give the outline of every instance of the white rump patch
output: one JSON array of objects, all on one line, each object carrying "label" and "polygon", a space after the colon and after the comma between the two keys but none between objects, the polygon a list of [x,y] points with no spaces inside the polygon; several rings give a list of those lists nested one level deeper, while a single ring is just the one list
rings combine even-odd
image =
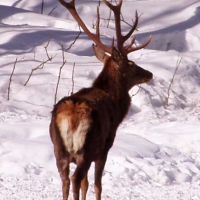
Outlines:
[{"label": "white rump patch", "polygon": [[86,135],[90,125],[90,123],[88,119],[81,120],[76,130],[73,133],[69,126],[68,120],[67,118],[63,118],[60,122],[58,126],[59,128],[62,139],[67,151],[70,153],[72,152],[75,153],[82,149],[85,142]]},{"label": "white rump patch", "polygon": [[60,134],[62,138],[64,144],[68,152],[71,152],[73,149],[73,140],[72,133],[70,131],[68,120],[67,118],[63,118],[60,122],[58,126],[59,126]]},{"label": "white rump patch", "polygon": [[73,148],[74,152],[76,152],[82,149],[84,144],[85,144],[86,135],[90,125],[90,123],[88,119],[83,119],[85,120],[81,120],[78,127],[73,134]]}]

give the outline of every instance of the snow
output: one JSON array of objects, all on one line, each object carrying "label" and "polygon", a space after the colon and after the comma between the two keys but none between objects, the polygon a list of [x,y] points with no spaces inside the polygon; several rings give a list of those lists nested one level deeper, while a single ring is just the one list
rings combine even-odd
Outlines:
[{"label": "snow", "polygon": [[[132,102],[129,113],[118,130],[114,145],[110,151],[103,175],[103,190],[102,199],[129,200],[200,200],[200,57],[200,40],[199,29],[200,1],[196,0],[156,1],[128,1],[123,3],[123,16],[130,24],[134,18],[134,12],[136,8],[140,16],[137,37],[137,44],[145,41],[151,34],[153,38],[151,42],[145,49],[129,54],[129,58],[141,66],[151,71],[155,76],[149,84],[144,84],[131,90]],[[41,10],[41,0],[31,1],[1,0],[0,7],[0,92],[0,199],[5,200],[45,199],[49,200],[62,199],[60,178],[56,167],[53,149],[49,136],[50,113],[53,106],[56,87],[60,68],[62,64],[62,44],[66,50],[79,33],[79,28],[67,11],[55,0],[44,1],[44,15],[40,14]],[[92,41],[82,32],[80,37],[72,47],[64,55],[64,59],[68,62],[63,67],[57,96],[57,100],[71,93],[73,84],[72,77],[74,62],[74,92],[83,87],[89,87],[102,68],[102,64],[95,57],[91,47]],[[91,31],[96,18],[96,1],[77,1],[77,9]],[[111,42],[114,31],[114,26],[112,20],[108,29],[106,20],[101,20],[101,27],[102,39],[106,44]],[[93,180],[93,164],[89,172],[89,185],[88,199],[94,199]],[[53,59],[49,61],[40,69],[34,71],[28,83],[24,86],[32,70],[48,59],[45,48],[49,40],[48,53]],[[10,100],[8,100],[8,88],[10,76],[16,59],[18,59],[12,79],[10,94]],[[179,60],[181,60],[169,92],[168,105],[166,103],[170,83]],[[102,3],[100,12],[106,19],[109,15],[108,10]],[[130,27],[123,23],[123,33]],[[71,165],[72,174],[75,166]],[[52,11],[51,15],[47,15]]]}]

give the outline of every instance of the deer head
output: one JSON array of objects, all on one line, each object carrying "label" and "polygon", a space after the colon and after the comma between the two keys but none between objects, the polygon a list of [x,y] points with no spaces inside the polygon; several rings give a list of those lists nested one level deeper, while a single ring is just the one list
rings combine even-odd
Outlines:
[{"label": "deer head", "polygon": [[[93,48],[96,56],[100,61],[104,63],[104,69],[111,68],[112,66],[115,70],[117,72],[115,73],[118,78],[123,86],[124,89],[128,91],[129,90],[134,86],[140,84],[149,82],[152,78],[152,73],[142,68],[137,65],[132,61],[128,60],[126,56],[125,58],[115,47],[112,48],[112,52],[111,56],[109,56],[99,49],[97,46],[93,45]],[[98,82],[98,77],[95,82],[95,83]],[[115,76],[113,73],[110,75]],[[109,74],[108,72],[104,74]]]},{"label": "deer head", "polygon": [[69,175],[69,163],[74,162],[77,166],[72,178],[73,194],[74,200],[79,200],[79,190],[81,189],[83,199],[85,200],[88,187],[87,175],[91,162],[95,162],[95,180],[94,187],[96,195],[96,200],[101,200],[101,190],[102,192],[101,180],[109,149],[112,147],[118,126],[126,115],[131,101],[128,91],[135,85],[148,82],[152,79],[152,73],[138,66],[132,61],[128,60],[128,54],[144,47],[151,41],[151,36],[146,43],[136,47],[132,47],[135,41],[134,36],[130,44],[125,45],[125,41],[130,37],[136,28],[138,23],[138,16],[136,11],[136,18],[135,23],[129,32],[124,37],[121,33],[120,16],[122,0],[115,6],[104,0],[103,1],[114,13],[115,19],[117,47],[114,44],[114,38],[110,47],[103,44],[100,39],[99,22],[99,9],[97,9],[97,20],[96,33],[91,33],[82,21],[75,8],[74,0],[72,0],[68,3],[63,0],[58,0],[62,5],[66,7],[84,31],[94,42],[93,48],[96,56],[104,65],[103,69],[90,88],[84,88],[69,97],[65,97],[56,104],[52,112],[52,117],[50,127],[50,134],[54,147],[54,151],[58,170],[60,174],[62,181],[63,200],[68,200],[70,182]]}]

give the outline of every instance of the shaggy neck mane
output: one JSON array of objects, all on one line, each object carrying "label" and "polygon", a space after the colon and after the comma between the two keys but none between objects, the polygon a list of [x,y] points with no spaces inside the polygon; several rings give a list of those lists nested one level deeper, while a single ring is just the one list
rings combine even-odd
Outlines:
[{"label": "shaggy neck mane", "polygon": [[104,91],[105,92],[110,96],[111,100],[113,100],[113,105],[115,108],[117,112],[116,113],[116,119],[118,114],[119,116],[119,121],[121,122],[127,113],[130,105],[131,99],[126,88],[124,87],[124,83],[125,84],[119,71],[116,71],[116,69],[113,63],[114,62],[108,62],[104,67],[102,71],[94,82],[93,84],[93,88],[97,88]]},{"label": "shaggy neck mane", "polygon": [[122,100],[123,98],[127,98],[128,95],[129,97],[128,91],[125,89],[124,84],[125,84],[121,76],[120,72],[117,71],[112,61],[106,63],[103,69],[99,75],[94,82],[92,86],[92,87],[100,89],[104,91],[109,94],[109,96],[113,99],[117,99]]}]

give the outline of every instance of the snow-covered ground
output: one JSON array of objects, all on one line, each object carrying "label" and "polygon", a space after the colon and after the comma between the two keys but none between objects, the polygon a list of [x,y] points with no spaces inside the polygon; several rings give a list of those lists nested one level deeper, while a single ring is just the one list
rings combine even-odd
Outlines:
[{"label": "snow-covered ground", "polygon": [[[151,71],[154,75],[154,79],[148,84],[142,85],[131,90],[132,100],[130,111],[127,117],[118,129],[118,133],[113,147],[109,153],[103,176],[103,190],[102,199],[117,200],[200,200],[200,194],[200,56],[200,0],[172,0],[170,1],[132,1],[124,2],[122,10],[124,18],[131,24],[136,8],[140,14],[138,31],[136,33],[138,43],[142,42],[150,35],[154,36],[151,42],[145,49],[130,54],[129,58],[141,66]],[[41,0],[30,1],[26,0],[1,0],[0,5],[0,142],[0,200],[40,200],[45,199],[52,200],[61,199],[61,184],[55,163],[52,145],[49,136],[48,130],[50,119],[50,113],[53,107],[59,70],[63,63],[62,46],[67,49],[79,33],[79,28],[67,11],[55,0],[45,0],[43,15],[41,15]],[[92,42],[83,32],[77,41],[64,55],[67,62],[63,67],[57,96],[57,100],[71,93],[73,84],[72,75],[74,62],[74,92],[83,87],[88,87],[102,69],[102,64],[96,59],[91,48]],[[96,17],[96,1],[78,1],[77,3],[77,9],[92,32]],[[114,32],[114,26],[112,21],[107,29],[107,21],[102,19],[101,26],[102,40],[106,43],[110,42]],[[88,199],[94,199],[93,180],[93,165],[89,172],[89,188]],[[35,71],[26,85],[24,86],[33,68],[48,60],[45,48],[49,41],[47,51],[52,60],[45,63],[43,67]],[[107,19],[109,15],[108,9],[102,4],[100,12],[102,17]],[[8,101],[8,91],[12,69],[16,66],[12,78]],[[171,86],[170,85],[178,62],[181,61]],[[129,26],[123,23],[123,32],[127,31]],[[169,91],[168,106],[166,101]],[[75,166],[71,165],[72,173]],[[16,65],[14,64],[17,57]]]}]

